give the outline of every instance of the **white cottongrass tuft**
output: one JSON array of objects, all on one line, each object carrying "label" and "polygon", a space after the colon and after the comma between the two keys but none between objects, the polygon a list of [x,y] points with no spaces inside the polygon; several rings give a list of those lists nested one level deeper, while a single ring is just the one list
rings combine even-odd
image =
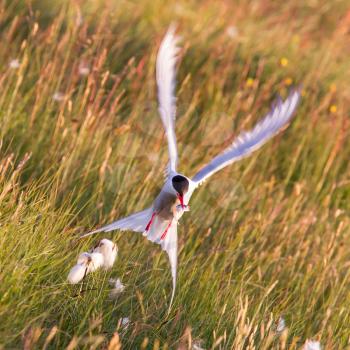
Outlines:
[{"label": "white cottongrass tuft", "polygon": [[90,71],[90,67],[86,64],[82,62],[82,63],[79,64],[79,69],[78,67],[79,73],[81,76],[85,76],[89,75]]},{"label": "white cottongrass tuft", "polygon": [[97,252],[95,252],[89,253],[85,252],[81,254],[80,254],[77,261],[77,264],[81,264],[86,266],[87,268],[88,266],[88,272],[92,272],[103,266],[104,262],[104,258],[102,254]]},{"label": "white cottongrass tuft", "polygon": [[227,36],[228,36],[232,39],[236,38],[238,35],[238,29],[234,26],[230,26],[226,28],[226,32]]},{"label": "white cottongrass tuft", "polygon": [[146,156],[150,162],[155,163],[159,160],[159,157],[157,153],[155,152],[148,152],[146,155]]},{"label": "white cottongrass tuft", "polygon": [[93,250],[93,252],[101,253],[103,255],[104,261],[103,266],[105,270],[112,268],[113,265],[116,259],[118,250],[117,245],[111,241],[107,239],[102,239]]},{"label": "white cottongrass tuft", "polygon": [[130,319],[127,317],[122,317],[124,318],[120,318],[119,320],[121,327],[125,329],[128,328],[128,327],[130,323]]},{"label": "white cottongrass tuft", "polygon": [[54,99],[52,100],[59,102],[63,101],[65,97],[63,93],[58,91],[54,93],[52,98]]},{"label": "white cottongrass tuft", "polygon": [[[107,239],[102,239],[95,248],[88,252],[84,252],[80,254],[77,260],[77,264],[71,269],[68,275],[68,281],[72,284],[76,284],[80,282],[87,274],[95,271],[100,268],[109,269],[112,267],[116,259],[118,249],[115,243]],[[116,280],[111,280],[114,288],[111,291],[110,296],[113,297],[120,293],[124,290],[125,286],[121,283],[120,278]]]},{"label": "white cottongrass tuft", "polygon": [[121,293],[125,290],[125,284],[124,286],[119,278],[117,279],[110,279],[109,282],[112,287],[113,287],[110,292],[109,296],[111,297],[109,298],[115,298]]},{"label": "white cottongrass tuft", "polygon": [[90,253],[86,252],[84,252],[80,254],[77,260],[77,264],[85,264],[87,266],[89,262],[91,259]]},{"label": "white cottongrass tuft", "polygon": [[192,345],[191,350],[205,350],[205,348],[203,348],[203,343],[204,343],[202,339],[197,339],[192,342]]},{"label": "white cottongrass tuft", "polygon": [[92,272],[104,266],[104,258],[102,254],[97,252],[94,252],[90,254],[91,258],[91,261],[89,265],[88,272]]},{"label": "white cottongrass tuft", "polygon": [[285,330],[286,326],[285,319],[282,317],[280,317],[278,321],[276,331],[279,332],[283,332]]},{"label": "white cottongrass tuft", "polygon": [[87,266],[86,266],[82,264],[77,264],[71,269],[68,275],[68,279],[69,283],[74,284],[76,284],[80,282],[85,276],[87,272]]},{"label": "white cottongrass tuft", "polygon": [[103,254],[97,252],[89,253],[85,252],[80,254],[78,258],[77,263],[70,271],[68,275],[68,281],[72,284],[76,284],[80,282],[87,274],[94,271],[103,266],[104,262]]},{"label": "white cottongrass tuft", "polygon": [[84,23],[84,19],[82,13],[80,9],[77,9],[77,15],[76,13],[75,23],[77,27],[79,27]]},{"label": "white cottongrass tuft", "polygon": [[309,340],[307,340],[304,345],[303,350],[321,350],[321,346],[319,341]]},{"label": "white cottongrass tuft", "polygon": [[20,63],[19,59],[12,59],[9,63],[9,67],[12,69],[18,69],[20,67]]}]

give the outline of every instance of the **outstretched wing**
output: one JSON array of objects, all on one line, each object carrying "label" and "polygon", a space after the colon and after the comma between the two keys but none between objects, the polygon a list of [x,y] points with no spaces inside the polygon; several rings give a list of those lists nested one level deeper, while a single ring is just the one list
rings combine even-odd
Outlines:
[{"label": "outstretched wing", "polygon": [[175,292],[177,268],[177,221],[173,219],[164,239],[160,238],[167,228],[169,222],[163,220],[157,216],[155,218],[149,230],[146,235],[145,229],[152,216],[153,208],[149,208],[145,210],[134,214],[105,226],[101,228],[88,233],[81,236],[81,238],[86,237],[101,232],[109,232],[113,230],[129,230],[137,232],[143,232],[149,241],[159,244],[168,255],[171,269],[173,288],[169,309],[171,307]]},{"label": "outstretched wing", "polygon": [[156,78],[158,90],[159,111],[165,130],[168,142],[169,155],[170,159],[169,166],[171,171],[175,172],[178,158],[176,142],[176,138],[174,126],[175,122],[176,104],[175,92],[176,78],[176,65],[177,55],[179,50],[177,46],[178,39],[175,35],[175,28],[171,26],[165,36],[160,46],[157,57],[156,68]]},{"label": "outstretched wing", "polygon": [[200,170],[192,179],[197,185],[201,183],[216,172],[230,164],[245,157],[246,157],[259,148],[280,131],[290,120],[300,100],[300,91],[295,88],[289,95],[285,101],[279,100],[272,108],[270,112],[266,115],[264,119],[257,124],[251,131],[242,132],[224,152],[216,157],[207,165]]},{"label": "outstretched wing", "polygon": [[81,238],[85,237],[101,232],[107,232],[118,229],[123,231],[124,230],[129,230],[137,232],[144,232],[146,226],[150,219],[152,215],[152,208],[148,208],[148,209],[138,212],[127,217],[116,221],[101,228],[85,234],[81,236]]}]

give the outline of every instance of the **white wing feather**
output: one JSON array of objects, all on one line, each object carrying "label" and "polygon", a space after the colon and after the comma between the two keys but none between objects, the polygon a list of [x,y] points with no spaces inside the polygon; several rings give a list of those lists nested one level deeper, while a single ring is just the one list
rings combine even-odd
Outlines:
[{"label": "white wing feather", "polygon": [[257,124],[251,131],[242,132],[224,152],[213,159],[209,164],[204,167],[191,179],[198,185],[204,181],[209,177],[221,169],[234,162],[246,157],[259,148],[280,131],[290,120],[300,100],[300,94],[299,90],[293,90],[285,101],[279,100],[272,108],[270,112],[266,115],[264,119]]},{"label": "white wing feather", "polygon": [[171,171],[175,172],[178,158],[176,142],[175,127],[176,100],[175,96],[176,74],[176,66],[177,56],[179,49],[177,46],[178,38],[175,34],[175,28],[171,26],[165,36],[160,46],[157,57],[156,68],[156,78],[158,90],[159,111],[165,130],[168,142],[169,156],[170,160],[169,165]]},{"label": "white wing feather", "polygon": [[143,211],[138,212],[127,217],[116,221],[101,228],[85,234],[81,236],[81,238],[85,237],[101,232],[109,232],[117,229],[122,230],[129,230],[137,232],[144,232],[145,228],[151,217],[152,213],[152,208],[149,208]]}]

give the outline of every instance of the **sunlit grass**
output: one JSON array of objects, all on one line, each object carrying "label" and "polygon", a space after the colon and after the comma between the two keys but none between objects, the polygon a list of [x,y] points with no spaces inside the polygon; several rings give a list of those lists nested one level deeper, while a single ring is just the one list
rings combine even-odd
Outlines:
[{"label": "sunlit grass", "polygon": [[[319,340],[325,350],[349,347],[349,210],[349,78],[349,5],[347,1],[298,3],[291,1],[279,5],[273,2],[180,2],[140,1],[34,2],[30,5],[19,0],[1,4],[0,79],[0,348],[109,348],[158,348],[189,348],[196,342],[205,348],[264,349],[299,349],[307,339]],[[111,271],[98,271],[86,277],[83,287],[68,285],[67,276],[79,253],[90,248],[96,239],[78,240],[81,233],[148,206],[158,191],[167,161],[167,146],[157,109],[154,73],[155,56],[161,39],[171,21],[177,23],[183,47],[178,75],[178,116],[176,124],[181,172],[190,176],[225,147],[240,130],[252,126],[267,110],[278,93],[285,97],[291,85],[303,84],[302,103],[290,127],[253,156],[218,173],[193,196],[191,210],[180,222],[178,287],[171,314],[167,316],[171,282],[167,256],[137,233],[119,232],[98,236],[113,239],[119,246],[117,262]],[[115,299],[110,298],[109,278],[120,278],[126,289]],[[276,332],[280,316],[285,320],[286,330]],[[129,326],[123,326],[121,319],[130,318]]]}]

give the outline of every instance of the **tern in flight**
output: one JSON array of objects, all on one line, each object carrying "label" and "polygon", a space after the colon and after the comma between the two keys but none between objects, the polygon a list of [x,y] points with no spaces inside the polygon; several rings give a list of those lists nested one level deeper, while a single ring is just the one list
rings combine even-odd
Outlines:
[{"label": "tern in flight", "polygon": [[176,284],[178,238],[177,233],[177,224],[184,212],[189,210],[188,203],[195,189],[213,174],[236,161],[248,156],[264,144],[288,124],[300,100],[300,93],[298,89],[294,89],[284,102],[280,99],[275,103],[268,114],[251,130],[240,133],[231,145],[204,167],[192,178],[186,176],[177,172],[177,165],[178,159],[175,130],[175,81],[177,57],[179,49],[177,45],[179,39],[175,34],[174,27],[170,27],[160,46],[156,63],[156,78],[158,91],[159,111],[166,133],[170,160],[168,166],[167,177],[159,194],[149,208],[112,223],[82,236],[85,237],[100,232],[107,232],[115,230],[129,230],[143,233],[147,239],[160,245],[168,254],[171,267],[173,289],[170,303],[171,307],[174,296]]}]

